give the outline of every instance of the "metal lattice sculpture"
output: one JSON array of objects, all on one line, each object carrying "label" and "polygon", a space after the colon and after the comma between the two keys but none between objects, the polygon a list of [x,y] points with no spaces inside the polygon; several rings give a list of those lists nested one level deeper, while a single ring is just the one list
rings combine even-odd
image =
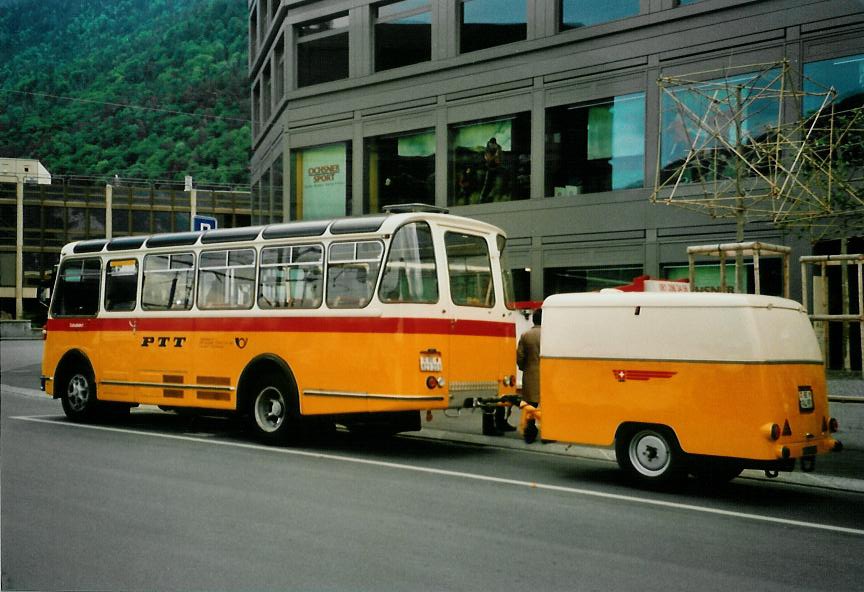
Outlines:
[{"label": "metal lattice sculpture", "polygon": [[[805,92],[795,83],[788,61],[660,78],[662,142],[659,147],[656,186],[650,200],[705,212],[715,218],[735,218],[738,227],[737,240],[743,240],[744,224],[751,219],[768,220],[786,227],[806,227],[816,239],[839,233],[850,236],[864,231],[864,200],[860,190],[864,155],[864,113],[860,107],[840,112],[834,104],[834,89]],[[812,113],[791,123],[784,123],[784,109],[796,109],[801,114],[804,100],[820,105]]]}]

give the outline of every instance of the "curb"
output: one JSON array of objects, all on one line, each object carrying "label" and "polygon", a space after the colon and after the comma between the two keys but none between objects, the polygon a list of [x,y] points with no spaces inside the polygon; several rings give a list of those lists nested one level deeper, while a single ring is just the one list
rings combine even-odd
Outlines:
[{"label": "curb", "polygon": [[[427,440],[449,441],[468,445],[515,450],[538,454],[549,454],[574,457],[617,464],[613,449],[589,447],[555,442],[526,444],[524,441],[510,438],[494,437],[432,429],[425,427],[419,432],[401,434],[402,437]],[[804,473],[800,471],[782,472],[775,478],[766,477],[763,471],[752,469],[745,469],[739,478],[761,481],[769,481],[806,487],[812,487],[864,494],[864,480],[822,475],[815,473]]]}]

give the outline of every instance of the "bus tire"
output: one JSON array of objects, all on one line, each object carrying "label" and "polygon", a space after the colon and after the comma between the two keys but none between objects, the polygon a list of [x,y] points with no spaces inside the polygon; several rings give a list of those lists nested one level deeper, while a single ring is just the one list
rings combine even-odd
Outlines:
[{"label": "bus tire", "polygon": [[65,414],[70,420],[78,422],[91,421],[97,417],[100,407],[96,392],[96,384],[93,372],[89,365],[80,362],[71,366],[63,372],[59,383],[61,403]]},{"label": "bus tire", "polygon": [[249,402],[250,423],[254,432],[258,438],[267,443],[284,443],[298,437],[299,418],[296,393],[289,381],[283,376],[271,373],[255,382],[250,393]]},{"label": "bus tire", "polygon": [[642,425],[621,430],[616,439],[616,458],[619,465],[629,477],[640,483],[650,485],[665,485],[679,482],[686,474],[684,467],[684,454],[677,442],[673,432],[664,426]]}]

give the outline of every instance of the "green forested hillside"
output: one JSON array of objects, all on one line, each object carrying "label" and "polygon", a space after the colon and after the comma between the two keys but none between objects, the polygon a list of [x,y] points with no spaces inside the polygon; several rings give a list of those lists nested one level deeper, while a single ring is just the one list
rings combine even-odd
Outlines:
[{"label": "green forested hillside", "polygon": [[[179,180],[188,173],[204,183],[248,183],[249,142],[247,66],[246,1],[233,0],[0,0],[0,157],[39,158],[54,175],[96,175]],[[125,103],[150,109],[128,108]]]}]

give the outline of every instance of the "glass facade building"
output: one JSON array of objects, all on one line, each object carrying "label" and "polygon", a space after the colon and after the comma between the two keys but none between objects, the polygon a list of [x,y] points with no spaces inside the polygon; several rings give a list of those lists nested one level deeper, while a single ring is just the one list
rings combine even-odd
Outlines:
[{"label": "glass facade building", "polygon": [[[864,8],[855,0],[611,0],[603,3],[584,0],[350,0],[346,2],[250,0],[250,89],[254,117],[252,183],[286,220],[375,213],[397,203],[425,203],[497,224],[508,232],[507,260],[520,299],[539,300],[557,291],[592,290],[625,283],[642,274],[677,279],[687,264],[686,246],[735,241],[735,223],[699,212],[649,203],[652,191],[686,155],[696,130],[675,109],[702,109],[705,93],[682,94],[675,105],[659,90],[658,79],[690,75],[707,92],[728,93],[730,77],[717,78],[724,67],[745,82],[765,64],[787,61],[806,88],[835,87],[840,106],[861,106],[864,89]],[[795,257],[814,253],[814,247],[801,234],[758,220],[746,224],[745,239],[791,246]],[[746,145],[779,122],[766,102],[749,102],[748,127],[729,141]],[[790,123],[814,109],[810,97],[794,108],[784,107],[781,123]],[[709,285],[718,275],[718,265],[700,260],[699,275]],[[686,175],[684,185],[702,183],[698,166]],[[793,266],[792,286],[800,285],[798,266]],[[782,282],[765,281],[769,293]],[[753,79],[753,89],[768,83]]]}]

